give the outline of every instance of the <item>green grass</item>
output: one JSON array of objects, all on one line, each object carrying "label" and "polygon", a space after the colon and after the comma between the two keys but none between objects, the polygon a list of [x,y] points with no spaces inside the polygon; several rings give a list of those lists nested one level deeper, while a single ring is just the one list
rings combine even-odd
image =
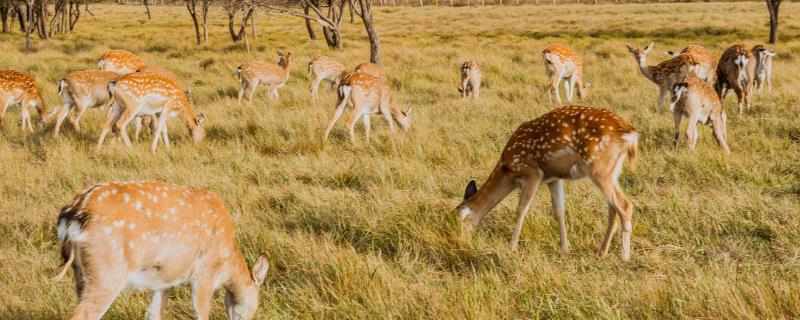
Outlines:
[{"label": "green grass", "polygon": [[[697,43],[718,54],[734,43],[759,44],[766,38],[768,16],[762,2],[746,3],[540,6],[467,8],[374,8],[386,63],[398,102],[414,105],[412,130],[390,136],[383,119],[373,118],[373,142],[366,146],[359,124],[359,143],[351,146],[341,119],[327,145],[320,139],[335,102],[334,93],[323,87],[321,104],[311,106],[305,63],[319,53],[337,57],[351,68],[369,58],[366,36],[361,25],[344,23],[344,50],[330,52],[321,41],[309,41],[301,19],[272,14],[258,15],[259,38],[254,40],[252,54],[229,42],[223,13],[215,9],[210,44],[196,47],[190,19],[182,7],[154,7],[154,20],[145,22],[142,7],[105,5],[92,8],[98,19],[83,17],[75,33],[36,43],[36,52],[22,53],[21,34],[0,35],[0,67],[34,72],[50,106],[59,104],[55,83],[69,72],[93,68],[98,57],[109,48],[125,48],[140,54],[147,62],[171,67],[186,83],[194,82],[193,100],[209,119],[207,140],[195,147],[178,121],[170,122],[173,147],[150,154],[148,142],[140,141],[131,151],[118,144],[93,152],[103,113],[92,109],[78,134],[66,123],[61,138],[52,138],[52,127],[30,134],[19,132],[19,108],[12,108],[0,131],[0,319],[64,319],[77,303],[72,281],[51,282],[60,261],[54,226],[58,210],[83,188],[100,181],[154,179],[210,189],[223,196],[238,225],[238,241],[250,262],[263,250],[272,262],[258,319],[326,318],[331,319],[416,318],[454,319],[523,318],[800,318],[800,113],[796,62],[800,56],[800,4],[783,4],[782,42],[776,46],[774,92],[754,96],[754,109],[743,116],[736,115],[734,98],[728,97],[730,157],[718,150],[707,127],[701,127],[698,151],[672,147],[672,115],[655,109],[658,88],[641,75],[624,44],[640,47],[655,40],[654,62],[667,56],[662,52]],[[591,92],[584,104],[609,108],[631,122],[641,135],[639,167],[622,175],[622,186],[635,205],[632,262],[620,263],[618,237],[605,260],[593,256],[606,228],[606,204],[588,181],[567,183],[567,213],[572,255],[563,259],[559,254],[557,224],[551,215],[547,189],[539,191],[523,230],[519,253],[509,249],[517,195],[511,195],[471,234],[463,233],[452,211],[469,179],[485,180],[511,132],[521,123],[551,110],[544,92],[545,76],[539,52],[552,41],[568,44],[583,57]],[[269,100],[262,90],[252,104],[236,105],[236,66],[251,59],[277,60],[275,49],[291,51],[297,56],[292,75],[279,100]],[[484,86],[480,102],[457,98],[458,66],[466,58],[474,58],[484,70]],[[142,318],[148,301],[146,293],[125,292],[114,302],[107,319]],[[166,317],[180,319],[192,317],[189,289],[185,287],[174,294]],[[213,319],[223,319],[221,295],[215,296]]]}]

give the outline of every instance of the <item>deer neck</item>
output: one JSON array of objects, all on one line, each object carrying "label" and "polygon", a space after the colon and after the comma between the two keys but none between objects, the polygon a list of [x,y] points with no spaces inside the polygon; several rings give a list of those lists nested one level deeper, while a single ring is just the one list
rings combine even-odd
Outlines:
[{"label": "deer neck", "polygon": [[253,285],[254,281],[250,273],[247,265],[239,250],[234,250],[231,257],[229,258],[227,266],[228,270],[225,272],[228,276],[227,281],[224,281],[225,285],[225,289],[237,298],[242,297],[244,293],[244,289]]},{"label": "deer neck", "polygon": [[655,72],[654,67],[650,66],[647,65],[647,61],[646,57],[642,57],[639,62],[639,67],[642,74],[647,78],[652,81],[656,81],[654,80]]},{"label": "deer neck", "polygon": [[477,225],[480,221],[486,215],[513,190],[516,188],[510,171],[501,160],[496,166],[485,183],[479,187],[477,193],[465,201],[461,210],[470,210],[469,216],[472,222]]}]

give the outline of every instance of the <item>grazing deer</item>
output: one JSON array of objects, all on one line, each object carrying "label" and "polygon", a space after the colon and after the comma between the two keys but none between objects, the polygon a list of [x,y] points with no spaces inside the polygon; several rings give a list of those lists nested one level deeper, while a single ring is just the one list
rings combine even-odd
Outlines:
[{"label": "grazing deer", "polygon": [[382,114],[389,126],[391,132],[395,132],[394,125],[395,120],[404,131],[409,128],[411,124],[410,112],[411,108],[407,106],[406,110],[402,110],[394,104],[389,85],[384,81],[371,75],[357,72],[346,75],[338,89],[338,100],[335,112],[329,122],[324,134],[325,141],[336,122],[341,116],[349,100],[352,106],[352,111],[347,121],[351,142],[355,144],[355,125],[359,118],[364,122],[366,141],[369,142],[370,128],[370,114]]},{"label": "grazing deer", "polygon": [[698,63],[698,65],[695,71],[696,75],[711,85],[713,85],[714,81],[716,62],[716,58],[710,51],[699,45],[689,45],[679,52],[668,51],[667,54],[674,58],[682,54],[690,55],[692,59]]},{"label": "grazing deer", "polygon": [[461,84],[458,88],[458,90],[462,95],[462,97],[467,97],[471,95],[476,99],[479,98],[479,94],[481,82],[481,71],[477,63],[473,60],[469,59],[464,62],[461,66]]},{"label": "grazing deer", "polygon": [[384,82],[388,80],[387,72],[385,68],[379,64],[371,63],[362,63],[355,67],[355,72],[360,73],[371,75],[379,79]]},{"label": "grazing deer", "polygon": [[694,70],[696,70],[697,63],[693,60],[691,56],[682,54],[660,63],[654,66],[647,65],[647,56],[652,50],[654,44],[652,43],[642,49],[634,49],[633,47],[626,45],[627,49],[632,53],[637,62],[641,72],[645,77],[654,83],[659,87],[658,110],[662,108],[665,102],[667,96],[673,85]]},{"label": "grazing deer", "polygon": [[611,239],[621,219],[622,223],[622,261],[630,259],[633,206],[619,186],[618,181],[626,154],[632,169],[635,164],[639,134],[628,123],[612,112],[602,109],[578,106],[567,106],[558,108],[536,119],[522,124],[513,134],[507,143],[496,166],[485,183],[478,189],[474,180],[469,183],[465,191],[464,200],[455,210],[462,220],[470,220],[475,227],[500,202],[513,190],[520,188],[521,193],[517,211],[517,218],[511,241],[511,250],[516,251],[524,220],[539,185],[545,183],[549,187],[553,204],[553,210],[560,226],[560,243],[562,254],[567,255],[569,251],[566,223],[564,219],[564,193],[562,180],[573,180],[589,177],[605,196],[609,209],[608,226],[598,254],[601,258],[607,254]]},{"label": "grazing deer", "polygon": [[36,84],[34,76],[28,73],[12,70],[0,70],[0,104],[0,123],[2,123],[3,117],[9,106],[19,104],[21,111],[21,128],[23,131],[27,129],[32,133],[34,129],[31,120],[30,112],[29,108],[34,107],[40,116],[40,120],[42,125],[46,124],[50,116],[40,91]]},{"label": "grazing deer", "polygon": [[561,104],[561,100],[558,87],[561,81],[564,80],[565,96],[568,103],[572,103],[576,85],[578,90],[577,94],[579,99],[585,97],[587,88],[584,84],[583,73],[583,68],[581,60],[574,52],[565,46],[557,44],[554,44],[542,51],[542,55],[544,62],[546,73],[549,79],[548,86],[548,97],[551,104],[553,93],[555,94],[557,104]]},{"label": "grazing deer", "polygon": [[253,95],[258,85],[263,84],[267,86],[267,90],[272,97],[279,98],[278,89],[284,86],[289,77],[292,57],[292,53],[288,52],[285,56],[282,52],[278,52],[280,59],[277,65],[272,64],[261,61],[253,61],[240,65],[237,69],[237,73],[242,85],[238,95],[238,100],[240,104],[246,90],[248,93],[248,102],[252,102]]},{"label": "grazing deer", "polygon": [[331,82],[331,88],[338,87],[341,81],[347,74],[345,65],[331,57],[323,56],[318,56],[308,62],[308,73],[312,80],[310,88],[312,101],[316,102],[318,98],[318,88],[320,83],[324,80]]},{"label": "grazing deer", "polygon": [[769,50],[762,45],[755,45],[751,51],[757,60],[757,64],[755,73],[754,84],[759,93],[763,92],[763,86],[766,82],[768,92],[771,92],[772,86],[772,59],[776,54],[774,50]]},{"label": "grazing deer", "polygon": [[159,114],[151,150],[155,152],[160,138],[162,138],[166,147],[170,147],[167,131],[167,118],[172,115],[179,115],[190,132],[196,144],[205,138],[205,118],[202,112],[195,114],[186,95],[180,86],[174,80],[159,74],[138,72],[125,75],[108,84],[110,95],[109,104],[113,104],[101,132],[97,146],[97,150],[101,149],[106,136],[111,130],[113,126],[118,130],[126,146],[130,148],[132,144],[127,134],[127,125],[138,116],[150,116]]},{"label": "grazing deer", "polygon": [[123,74],[135,72],[139,69],[144,66],[143,60],[131,52],[124,50],[110,50],[103,54],[98,61],[98,66],[100,70],[112,71]]},{"label": "grazing deer", "polygon": [[693,75],[689,75],[681,81],[677,83],[673,86],[670,109],[674,112],[675,133],[674,138],[676,149],[678,145],[680,134],[680,124],[683,117],[687,117],[689,121],[686,132],[687,141],[691,150],[695,149],[698,138],[697,123],[699,122],[708,124],[712,126],[714,137],[718,144],[726,153],[731,153],[727,143],[726,123],[727,118],[720,101],[714,89],[703,80]]},{"label": "grazing deer", "polygon": [[737,96],[739,114],[742,114],[745,105],[748,111],[750,108],[750,93],[752,89],[754,80],[757,62],[750,49],[742,44],[738,44],[726,49],[721,57],[718,65],[715,85],[715,89],[722,102],[727,94],[728,90],[732,89]]},{"label": "grazing deer", "polygon": [[190,283],[192,290],[192,300],[196,319],[209,319],[213,292],[220,287],[225,289],[225,306],[228,319],[251,319],[256,313],[259,303],[259,288],[265,279],[269,266],[265,253],[260,254],[250,272],[236,241],[234,223],[221,198],[210,191],[159,182],[106,182],[91,187],[78,194],[72,202],[61,209],[57,222],[57,234],[61,244],[61,254],[64,261],[56,281],[62,279],[71,265],[74,275],[79,303],[72,313],[70,320],[100,319],[121,291],[127,287],[152,291],[152,299],[146,314],[146,319],[160,319],[162,307],[168,298],[170,288]]},{"label": "grazing deer", "polygon": [[74,72],[58,82],[58,92],[62,99],[63,104],[57,119],[53,135],[58,136],[64,120],[69,116],[70,112],[76,108],[74,115],[69,119],[76,131],[80,131],[80,120],[84,113],[90,108],[96,108],[104,106],[110,97],[108,89],[108,84],[121,75],[112,71],[91,70],[89,71],[80,71]]}]

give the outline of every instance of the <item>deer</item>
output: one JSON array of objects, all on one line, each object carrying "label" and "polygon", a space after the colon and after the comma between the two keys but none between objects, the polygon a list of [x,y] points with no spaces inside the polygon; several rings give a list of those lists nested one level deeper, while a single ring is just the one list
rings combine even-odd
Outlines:
[{"label": "deer", "polygon": [[194,113],[188,98],[178,83],[171,79],[162,75],[153,73],[137,73],[124,75],[108,84],[108,90],[111,96],[107,103],[111,108],[102,129],[96,150],[101,150],[105,138],[113,127],[118,130],[123,141],[128,148],[133,148],[127,133],[127,125],[138,116],[151,116],[159,114],[153,141],[150,150],[155,154],[160,137],[163,141],[166,148],[170,147],[167,131],[167,118],[172,115],[180,116],[191,135],[195,144],[201,142],[205,137],[204,125],[206,120],[202,112]]},{"label": "deer", "polygon": [[754,80],[757,62],[750,48],[742,44],[737,44],[726,49],[720,59],[717,69],[715,89],[721,101],[723,102],[729,90],[733,90],[737,97],[739,114],[741,115],[745,107],[750,111],[750,93],[752,89]]},{"label": "deer", "polygon": [[772,59],[776,54],[774,50],[769,50],[762,45],[756,45],[751,50],[757,61],[757,62],[754,80],[754,86],[759,93],[763,93],[763,86],[766,82],[768,92],[772,92]]},{"label": "deer", "polygon": [[368,74],[356,72],[347,75],[342,81],[338,89],[338,99],[335,111],[329,122],[324,134],[323,140],[327,141],[328,137],[336,122],[341,116],[349,100],[352,107],[352,111],[347,121],[351,143],[355,143],[355,124],[361,118],[365,128],[366,143],[369,143],[370,135],[370,114],[382,114],[387,123],[391,132],[395,132],[394,121],[405,131],[411,126],[411,106],[402,111],[394,102],[389,85],[379,78]]},{"label": "deer", "polygon": [[714,137],[718,144],[725,152],[729,154],[730,150],[727,144],[727,136],[726,127],[727,117],[715,90],[705,81],[694,75],[689,75],[673,86],[671,100],[671,105],[674,115],[675,132],[674,137],[675,147],[677,148],[679,144],[680,130],[680,124],[683,117],[687,117],[689,122],[686,131],[686,136],[690,150],[695,150],[698,138],[697,123],[705,123],[712,126]]},{"label": "deer", "polygon": [[310,90],[312,101],[316,102],[318,99],[318,92],[319,84],[324,80],[330,82],[332,89],[338,86],[347,73],[345,65],[331,57],[323,56],[318,56],[308,62],[308,73],[312,80]]},{"label": "deer", "polygon": [[667,60],[663,61],[657,65],[651,66],[647,64],[647,56],[652,50],[655,43],[651,43],[642,49],[636,49],[626,44],[626,48],[632,53],[639,67],[642,74],[649,80],[656,84],[659,88],[659,95],[657,109],[660,110],[664,105],[666,98],[674,84],[693,71],[697,69],[697,62],[689,55],[682,54]]},{"label": "deer", "polygon": [[558,88],[561,81],[564,80],[565,96],[568,103],[572,103],[575,89],[577,87],[577,93],[579,100],[587,95],[587,88],[584,83],[583,74],[583,66],[580,57],[567,47],[559,44],[554,44],[545,49],[541,52],[544,62],[545,70],[549,80],[547,89],[549,102],[552,104],[553,94],[555,94],[557,104],[561,104],[561,99]]},{"label": "deer", "polygon": [[222,199],[215,192],[160,182],[133,181],[129,182],[108,182],[96,184],[77,194],[72,202],[62,208],[57,219],[57,236],[61,244],[62,263],[54,280],[60,281],[72,267],[79,304],[71,313],[70,320],[99,319],[105,314],[119,293],[128,287],[152,292],[152,298],[146,313],[145,319],[161,319],[161,313],[172,288],[187,284],[191,285],[193,306],[196,319],[209,319],[213,294],[219,287],[225,290],[225,309],[229,319],[252,319],[259,307],[259,288],[265,280],[269,265],[266,255],[261,252],[250,271],[235,238],[234,222]]},{"label": "deer", "polygon": [[278,89],[284,86],[289,77],[293,53],[289,52],[285,55],[279,51],[278,54],[280,58],[278,65],[268,63],[261,61],[253,61],[245,63],[237,67],[237,75],[241,83],[241,88],[238,94],[239,105],[246,90],[248,93],[248,102],[252,103],[252,97],[258,85],[263,84],[267,86],[267,90],[272,97],[279,98]]},{"label": "deer", "polygon": [[62,107],[58,115],[54,131],[54,136],[58,136],[62,125],[64,121],[74,109],[74,115],[69,119],[76,131],[80,131],[80,119],[89,108],[98,108],[104,106],[110,97],[107,87],[110,82],[121,75],[112,71],[93,70],[73,72],[58,82],[58,93],[62,98]]},{"label": "deer", "polygon": [[29,108],[36,108],[39,115],[42,126],[46,125],[50,116],[46,105],[33,75],[24,72],[13,70],[0,70],[0,104],[0,122],[1,124],[5,113],[10,106],[19,104],[21,111],[21,131],[29,130],[31,132],[34,131]]},{"label": "deer", "polygon": [[674,58],[680,55],[685,54],[691,56],[692,59],[698,63],[698,66],[695,71],[697,76],[713,86],[715,76],[716,58],[710,51],[699,45],[689,45],[679,52],[667,51],[668,55]]},{"label": "deer", "polygon": [[98,66],[100,70],[113,71],[121,74],[125,74],[135,72],[145,65],[141,58],[129,51],[125,50],[111,50],[104,53],[98,61]]},{"label": "deer", "polygon": [[464,98],[471,96],[478,100],[479,94],[481,82],[481,71],[478,65],[474,60],[468,59],[461,66],[461,84],[458,88],[458,90]]},{"label": "deer", "polygon": [[365,74],[371,75],[385,82],[388,81],[387,71],[384,67],[378,64],[372,63],[362,63],[357,66],[354,70],[355,72]]},{"label": "deer", "polygon": [[550,191],[554,214],[557,218],[560,230],[559,236],[562,255],[569,255],[569,247],[565,217],[563,180],[576,180],[588,177],[607,199],[609,215],[606,232],[597,254],[601,258],[607,255],[612,237],[622,220],[622,261],[629,261],[631,254],[631,245],[633,205],[627,198],[618,183],[625,159],[629,162],[631,169],[635,168],[638,145],[638,134],[634,128],[617,115],[608,110],[584,106],[563,106],[555,109],[533,120],[522,123],[511,136],[501,154],[500,159],[483,185],[478,188],[475,180],[470,181],[465,190],[463,201],[453,210],[469,229],[479,226],[481,221],[489,212],[515,189],[521,189],[519,202],[516,209],[517,217],[511,240],[511,251],[517,251],[520,235],[525,218],[540,184],[547,184]]}]

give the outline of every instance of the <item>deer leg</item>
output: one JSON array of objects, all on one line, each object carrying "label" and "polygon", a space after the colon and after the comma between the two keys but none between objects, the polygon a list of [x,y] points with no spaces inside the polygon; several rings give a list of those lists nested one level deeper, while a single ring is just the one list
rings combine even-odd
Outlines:
[{"label": "deer leg", "polygon": [[464,98],[469,96],[469,89],[468,87],[469,83],[469,79],[465,77],[462,79],[461,88],[461,97]]},{"label": "deer leg", "polygon": [[241,81],[241,86],[238,92],[238,97],[237,99],[239,104],[241,104],[242,99],[244,95],[245,91],[249,86],[249,85],[246,80],[242,78]]},{"label": "deer leg", "polygon": [[346,99],[342,99],[336,107],[334,114],[330,120],[324,134],[323,140],[327,140],[331,130],[333,129],[333,127],[338,119],[340,118],[344,111],[347,101]]},{"label": "deer leg", "polygon": [[[558,74],[554,73],[551,77],[551,83],[550,87],[555,96],[556,100],[556,102],[559,106],[562,102],[560,96],[559,88],[560,82],[562,79],[560,75],[560,69]],[[552,104],[552,100],[551,98],[551,102]]]},{"label": "deer leg", "polygon": [[731,153],[727,143],[726,122],[725,118],[726,118],[724,111],[720,113],[712,114],[711,122],[714,135],[715,139],[720,147],[727,153]]},{"label": "deer leg", "polygon": [[565,91],[567,102],[571,104],[573,101],[574,92],[575,84],[574,75],[568,78],[564,81]]},{"label": "deer leg", "polygon": [[102,128],[100,136],[95,150],[99,151],[102,147],[103,143],[107,135],[118,120],[122,114],[121,106],[115,103],[110,109],[108,113],[107,118]]},{"label": "deer leg", "polygon": [[315,77],[311,84],[310,90],[312,99],[312,102],[316,103],[316,102],[318,98],[318,88],[321,81],[320,77]]},{"label": "deer leg", "polygon": [[696,150],[696,144],[698,136],[697,129],[697,124],[698,120],[695,115],[690,115],[687,126],[686,131],[687,142],[691,150]]},{"label": "deer leg", "polygon": [[11,105],[12,99],[9,95],[0,107],[0,124],[1,124],[4,117],[4,115],[10,105]]},{"label": "deer leg", "polygon": [[80,132],[81,128],[80,125],[80,121],[82,117],[89,108],[88,104],[83,103],[85,104],[76,104],[78,108],[76,113],[74,114],[74,118],[71,117],[71,122],[75,130],[75,131]]},{"label": "deer leg", "polygon": [[528,176],[521,181],[522,186],[522,190],[517,208],[517,217],[511,241],[511,251],[517,251],[518,247],[518,243],[524,221],[537,189],[542,179],[543,175],[539,168],[535,169],[529,170]]},{"label": "deer leg", "polygon": [[252,103],[252,99],[257,87],[259,83],[259,81],[257,80],[253,80],[253,81],[249,83],[248,90],[248,102],[251,103]]},{"label": "deer leg", "polygon": [[[668,93],[668,89],[667,89],[662,86],[659,89],[659,95],[657,107],[657,111],[660,111],[663,106],[666,99],[667,93]],[[670,111],[672,111],[671,108]]]},{"label": "deer leg", "polygon": [[118,278],[108,279],[90,278],[86,285],[82,296],[78,305],[73,311],[69,320],[100,319],[106,312],[115,298],[124,287],[125,283],[125,279]]},{"label": "deer leg", "polygon": [[59,134],[60,128],[63,122],[67,117],[71,111],[72,103],[71,101],[64,101],[62,108],[57,118],[56,124],[54,130],[54,136],[58,136]]},{"label": "deer leg", "polygon": [[744,100],[744,93],[741,87],[741,85],[733,86],[733,90],[737,97],[739,114],[741,115],[743,114]]},{"label": "deer leg", "polygon": [[559,236],[561,252],[563,256],[569,256],[569,242],[567,236],[567,226],[565,221],[564,192],[563,181],[559,179],[547,184],[550,191],[554,214],[557,219],[559,226]]},{"label": "deer leg", "polygon": [[772,88],[771,73],[767,73],[766,76],[766,81],[768,93],[770,93],[772,92]]},{"label": "deer leg", "polygon": [[171,148],[171,146],[168,134],[168,127],[167,123],[168,117],[169,114],[167,112],[167,116],[164,116],[163,119],[157,119],[159,120],[156,129],[157,131],[160,126],[161,130],[162,139],[164,144],[167,149]]},{"label": "deer leg", "polygon": [[632,227],[632,218],[633,208],[630,202],[619,187],[616,179],[621,171],[625,157],[623,153],[617,159],[612,170],[594,170],[591,176],[592,180],[606,198],[609,206],[609,223],[605,237],[598,252],[598,257],[603,257],[607,254],[611,239],[616,229],[618,223],[618,219],[622,221],[622,260],[627,262],[630,258],[630,254]]},{"label": "deer leg", "polygon": [[365,112],[362,116],[362,121],[364,125],[365,129],[366,141],[368,144],[370,140],[370,129],[371,125],[370,120],[370,116],[369,114]]},{"label": "deer leg", "polygon": [[477,99],[479,98],[480,86],[481,84],[480,79],[474,79],[472,80],[473,96],[476,100]]},{"label": "deer leg", "polygon": [[213,292],[213,284],[209,280],[197,279],[192,282],[192,302],[195,313],[195,318],[198,320],[208,320],[211,307],[211,300]]},{"label": "deer leg", "polygon": [[21,128],[23,131],[27,128],[28,128],[30,132],[34,132],[32,126],[30,126],[30,112],[27,100],[23,100],[23,102],[21,105]]},{"label": "deer leg", "polygon": [[678,109],[674,109],[673,111],[674,121],[674,146],[677,151],[679,145],[680,129],[680,125],[682,118],[682,111]]},{"label": "deer leg", "polygon": [[135,111],[128,108],[125,108],[122,113],[119,120],[116,122],[115,126],[119,131],[119,135],[122,139],[127,148],[131,148],[133,147],[132,143],[127,133],[128,124],[135,119],[138,112],[138,110]]},{"label": "deer leg", "polygon": [[351,143],[355,144],[355,126],[358,120],[362,113],[360,108],[353,108],[353,109],[347,121],[348,131],[349,131]]},{"label": "deer leg", "polygon": [[134,120],[134,140],[139,141],[139,138],[142,130],[143,124],[143,117],[136,117]]},{"label": "deer leg", "polygon": [[145,316],[145,320],[161,320],[161,314],[167,301],[169,297],[169,289],[163,289],[161,290],[154,290],[152,293],[152,299]]}]

